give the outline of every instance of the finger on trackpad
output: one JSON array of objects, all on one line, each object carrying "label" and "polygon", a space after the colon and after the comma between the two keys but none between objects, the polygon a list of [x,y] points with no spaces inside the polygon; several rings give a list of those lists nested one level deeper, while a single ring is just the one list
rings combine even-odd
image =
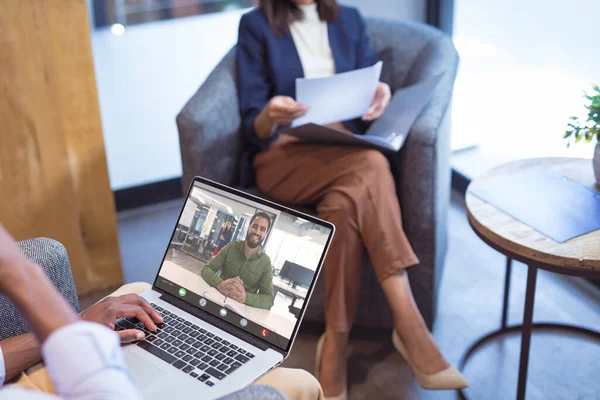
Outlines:
[{"label": "finger on trackpad", "polygon": [[131,353],[126,353],[126,361],[129,367],[129,369],[135,383],[139,389],[144,389],[160,380],[161,377],[165,375],[165,371],[153,365],[147,361]]}]

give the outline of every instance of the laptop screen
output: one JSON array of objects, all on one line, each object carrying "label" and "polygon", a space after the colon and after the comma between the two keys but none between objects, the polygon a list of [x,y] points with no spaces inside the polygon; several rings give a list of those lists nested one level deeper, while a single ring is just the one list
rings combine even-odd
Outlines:
[{"label": "laptop screen", "polygon": [[274,204],[213,183],[196,178],[188,194],[155,282],[155,286],[285,351],[289,351],[289,344],[299,325],[299,318],[307,304],[307,297],[314,284],[333,232],[332,225]]}]

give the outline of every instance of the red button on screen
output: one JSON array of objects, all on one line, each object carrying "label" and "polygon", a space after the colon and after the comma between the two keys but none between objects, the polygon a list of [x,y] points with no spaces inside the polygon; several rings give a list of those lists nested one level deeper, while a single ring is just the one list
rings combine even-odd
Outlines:
[{"label": "red button on screen", "polygon": [[263,329],[261,330],[261,334],[263,337],[267,337],[269,333],[267,329]]}]

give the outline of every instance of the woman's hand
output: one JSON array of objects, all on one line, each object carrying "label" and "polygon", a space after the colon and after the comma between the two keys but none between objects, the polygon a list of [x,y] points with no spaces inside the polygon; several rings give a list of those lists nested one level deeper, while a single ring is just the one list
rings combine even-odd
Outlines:
[{"label": "woman's hand", "polygon": [[308,112],[308,108],[305,106],[297,103],[293,98],[286,96],[274,96],[269,102],[266,107],[268,115],[273,124],[280,125],[288,125],[295,119],[304,115]]},{"label": "woman's hand", "polygon": [[361,118],[366,121],[371,121],[380,117],[383,113],[389,104],[391,99],[391,91],[389,85],[383,82],[379,82],[372,102],[370,107],[365,115]]},{"label": "woman's hand", "polygon": [[288,125],[295,119],[304,115],[308,112],[308,107],[297,103],[293,98],[286,96],[274,96],[267,104],[256,118],[254,123],[254,127],[258,137],[263,140],[269,138],[272,134],[276,126],[281,125]]}]

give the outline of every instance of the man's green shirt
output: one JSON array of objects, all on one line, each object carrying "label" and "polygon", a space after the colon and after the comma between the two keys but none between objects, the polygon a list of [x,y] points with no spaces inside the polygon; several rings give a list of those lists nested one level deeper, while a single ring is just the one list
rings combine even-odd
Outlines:
[{"label": "man's green shirt", "polygon": [[[273,277],[272,265],[269,256],[261,249],[261,253],[252,255],[249,259],[246,259],[243,250],[244,241],[237,241],[229,244],[222,248],[218,254],[204,267],[201,273],[204,280],[211,286],[216,288],[221,281],[239,276],[243,282],[247,295],[245,304],[249,306],[266,309],[270,309],[273,305],[274,300]],[[219,277],[217,274],[218,271],[222,271]]]}]

